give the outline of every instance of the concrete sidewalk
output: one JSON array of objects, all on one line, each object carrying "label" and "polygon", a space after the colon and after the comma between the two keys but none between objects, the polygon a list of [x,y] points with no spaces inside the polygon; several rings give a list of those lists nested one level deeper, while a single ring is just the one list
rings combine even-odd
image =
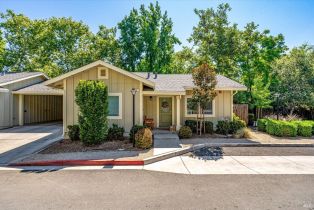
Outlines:
[{"label": "concrete sidewalk", "polygon": [[144,170],[160,171],[164,172],[188,174],[314,174],[314,156],[227,156],[215,157],[207,156],[199,157],[179,156],[144,166]]},{"label": "concrete sidewalk", "polygon": [[24,126],[20,126],[2,130],[0,132],[0,165],[4,165],[16,160],[20,159],[39,150],[48,145],[52,143],[61,139],[62,133],[62,123],[47,123],[43,124]]}]

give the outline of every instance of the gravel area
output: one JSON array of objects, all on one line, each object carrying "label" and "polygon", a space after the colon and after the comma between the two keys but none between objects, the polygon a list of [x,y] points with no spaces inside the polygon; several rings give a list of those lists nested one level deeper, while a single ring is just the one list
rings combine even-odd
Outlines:
[{"label": "gravel area", "polygon": [[91,146],[84,146],[81,141],[73,141],[66,139],[64,139],[57,143],[52,145],[39,153],[42,154],[50,154],[63,153],[78,152],[99,151],[108,151],[119,150],[136,151],[140,151],[140,149],[134,148],[132,144],[129,140],[105,142],[99,145]]}]

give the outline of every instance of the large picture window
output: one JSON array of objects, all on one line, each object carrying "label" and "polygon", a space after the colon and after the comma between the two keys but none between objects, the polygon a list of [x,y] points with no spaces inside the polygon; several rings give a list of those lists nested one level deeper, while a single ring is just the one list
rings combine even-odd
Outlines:
[{"label": "large picture window", "polygon": [[[199,109],[197,106],[192,103],[192,96],[186,96],[185,111],[186,118],[187,117],[196,117],[198,113]],[[214,100],[206,104],[206,106],[204,110],[205,117],[213,117],[214,115]]]},{"label": "large picture window", "polygon": [[122,119],[122,93],[109,93],[108,96],[108,119]]}]

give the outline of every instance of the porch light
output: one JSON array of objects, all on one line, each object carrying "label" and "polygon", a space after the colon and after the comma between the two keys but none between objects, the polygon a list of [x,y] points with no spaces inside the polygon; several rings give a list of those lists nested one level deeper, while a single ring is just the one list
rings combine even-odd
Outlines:
[{"label": "porch light", "polygon": [[[130,91],[133,97],[133,127],[135,124],[135,97],[136,93],[140,90],[138,89],[132,88]],[[133,140],[133,147],[135,147],[135,140]]]}]

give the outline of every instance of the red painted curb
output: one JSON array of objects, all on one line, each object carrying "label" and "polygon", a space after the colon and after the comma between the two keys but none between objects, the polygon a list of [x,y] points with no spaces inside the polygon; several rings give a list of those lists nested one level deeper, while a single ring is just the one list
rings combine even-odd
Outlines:
[{"label": "red painted curb", "polygon": [[104,160],[57,160],[41,161],[27,162],[15,163],[8,165],[11,166],[104,166],[108,165],[112,166],[119,165],[144,165],[144,161],[142,160],[120,160],[106,159]]}]

